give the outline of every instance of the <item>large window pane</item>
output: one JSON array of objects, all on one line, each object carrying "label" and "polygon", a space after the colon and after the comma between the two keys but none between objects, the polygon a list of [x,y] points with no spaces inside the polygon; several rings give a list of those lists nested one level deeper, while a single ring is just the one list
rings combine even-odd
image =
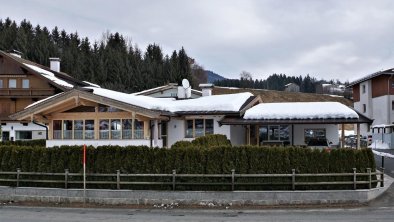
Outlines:
[{"label": "large window pane", "polygon": [[63,139],[72,139],[72,133],[73,125],[73,121],[71,120],[63,120]]},{"label": "large window pane", "polygon": [[121,124],[120,119],[115,119],[111,120],[111,139],[121,139]]},{"label": "large window pane", "polygon": [[134,133],[134,138],[137,139],[143,139],[144,137],[144,122],[142,121],[135,120]]},{"label": "large window pane", "polygon": [[8,89],[9,88],[16,88],[17,83],[16,85],[16,79],[9,79]]},{"label": "large window pane", "polygon": [[[263,142],[268,140],[268,127],[266,126],[262,126],[260,127],[259,128],[259,141],[261,145]],[[254,126],[251,127],[254,128]]]},{"label": "large window pane", "polygon": [[283,141],[289,141],[289,125],[281,125],[280,128],[280,140]]},{"label": "large window pane", "polygon": [[213,119],[206,119],[205,122],[205,133],[206,135],[213,134],[214,132]]},{"label": "large window pane", "polygon": [[204,135],[204,120],[202,119],[195,119],[195,137],[205,136]]},{"label": "large window pane", "polygon": [[305,143],[308,143],[310,139],[326,139],[326,133],[325,129],[305,129],[304,132]]},{"label": "large window pane", "polygon": [[94,127],[94,120],[85,120],[85,139],[92,139],[96,138],[94,136],[95,125]]},{"label": "large window pane", "polygon": [[186,133],[185,137],[188,138],[193,138],[193,120],[186,120]]},{"label": "large window pane", "polygon": [[74,139],[83,139],[83,120],[74,120]]},{"label": "large window pane", "polygon": [[32,138],[32,131],[16,131],[16,140],[31,140]]},{"label": "large window pane", "polygon": [[123,139],[132,139],[132,120],[130,119],[123,119],[122,122],[122,135]]},{"label": "large window pane", "polygon": [[109,120],[107,119],[103,119],[99,121],[99,138],[102,139],[109,139]]},{"label": "large window pane", "polygon": [[277,126],[269,126],[269,140],[274,141],[280,140],[279,139],[279,127]]},{"label": "large window pane", "polygon": [[53,139],[62,139],[62,121],[60,120],[54,120],[53,123]]},{"label": "large window pane", "polygon": [[24,89],[29,88],[29,79],[23,79],[22,82],[22,88],[26,88]]}]

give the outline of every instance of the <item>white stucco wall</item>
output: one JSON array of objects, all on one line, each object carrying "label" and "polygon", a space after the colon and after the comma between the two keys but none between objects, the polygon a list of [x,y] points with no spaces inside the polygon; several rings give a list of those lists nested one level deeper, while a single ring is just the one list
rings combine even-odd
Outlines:
[{"label": "white stucco wall", "polygon": [[246,130],[245,126],[241,126],[233,125],[235,126],[230,126],[230,133],[231,135],[230,140],[232,145],[245,145],[246,143],[245,136],[246,138]]},{"label": "white stucco wall", "polygon": [[[3,125],[1,126],[2,132],[9,132],[10,136],[9,137],[9,141],[12,138],[16,139],[16,131],[32,131],[32,139],[46,139],[46,128],[29,122],[27,126],[25,126],[21,123],[17,122],[7,122],[6,125]],[[0,141],[2,138],[1,136]]]},{"label": "white stucco wall", "polygon": [[338,125],[334,124],[318,124],[320,125],[314,124],[305,124],[303,125],[294,125],[294,145],[306,145],[304,141],[304,130],[307,129],[326,129],[326,137],[329,142],[332,142],[333,145],[337,145],[339,144]]},{"label": "white stucco wall", "polygon": [[[191,141],[195,139],[193,138],[185,138],[185,131],[186,123],[184,118],[171,118],[171,119],[168,123],[168,147],[171,147],[175,142],[180,141]],[[231,140],[232,136],[231,138],[230,126],[226,125],[220,126],[219,125],[218,121],[222,119],[224,117],[222,116],[217,116],[210,115],[206,116],[196,116],[192,117],[198,118],[213,119],[214,121],[214,134],[222,134],[227,136],[227,138]]]},{"label": "white stucco wall", "polygon": [[[150,140],[140,139],[136,139],[134,140],[47,140],[46,143],[46,147],[50,147],[66,145],[72,146],[76,145],[77,146],[82,146],[84,145],[97,147],[100,146],[108,145],[125,146],[150,146],[151,141]],[[162,140],[158,140],[158,147],[162,147]]]}]

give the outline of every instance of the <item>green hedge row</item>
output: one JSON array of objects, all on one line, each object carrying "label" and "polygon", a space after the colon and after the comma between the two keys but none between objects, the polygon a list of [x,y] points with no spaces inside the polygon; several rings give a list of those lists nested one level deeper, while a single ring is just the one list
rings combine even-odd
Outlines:
[{"label": "green hedge row", "polygon": [[192,141],[178,141],[172,145],[172,148],[188,148],[193,146],[202,147],[224,146],[231,146],[231,142],[225,135],[217,134],[211,134],[213,135],[208,135],[200,137],[197,138]]},{"label": "green hedge row", "polygon": [[[260,173],[269,174],[286,174],[291,173],[291,169],[295,169],[297,173],[338,173],[351,172],[354,167],[359,172],[366,172],[367,167],[375,170],[374,156],[370,149],[355,150],[351,149],[334,149],[330,152],[296,147],[267,147],[245,146],[236,147],[224,146],[205,148],[193,146],[187,149],[181,148],[163,149],[138,146],[132,147],[103,146],[97,148],[87,147],[87,172],[92,173],[115,173],[117,169],[124,173],[171,173],[174,168],[177,173],[192,174],[229,174],[233,168],[237,173],[248,174]],[[37,148],[12,146],[0,146],[0,171],[14,171],[19,167],[22,171],[37,172],[64,172],[64,169],[68,169],[72,172],[82,172],[82,147]],[[289,186],[267,187],[257,189],[289,189]],[[246,181],[267,182],[267,180],[253,178],[239,181]],[[268,182],[289,182],[287,178],[286,179],[268,180]],[[314,189],[332,189],[332,187],[315,186]],[[207,178],[190,180],[200,182],[207,181]],[[229,181],[220,177],[213,182]],[[332,181],[341,180],[341,178],[328,178]],[[342,186],[343,189],[350,189],[352,186]],[[162,187],[159,189],[170,189],[170,187]],[[213,189],[228,189],[223,187]],[[318,181],[317,178],[309,181]],[[249,189],[240,187],[240,189]]]},{"label": "green hedge row", "polygon": [[1,140],[0,145],[7,145],[24,146],[32,146],[45,147],[46,145],[46,140],[44,139],[38,139],[36,140],[26,140],[8,141],[2,141]]}]

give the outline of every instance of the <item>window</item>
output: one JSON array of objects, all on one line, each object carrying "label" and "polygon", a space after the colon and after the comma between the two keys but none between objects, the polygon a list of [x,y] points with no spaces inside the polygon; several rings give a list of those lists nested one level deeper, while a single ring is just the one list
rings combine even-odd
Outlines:
[{"label": "window", "polygon": [[289,126],[287,125],[270,125],[266,126],[260,126],[259,129],[259,140],[260,144],[261,144],[268,141],[289,141]]},{"label": "window", "polygon": [[309,141],[311,139],[326,139],[326,130],[324,129],[305,129],[304,132],[304,140],[307,145]]},{"label": "window", "polygon": [[132,139],[132,120],[130,119],[123,119],[122,122],[122,138],[125,139]]},{"label": "window", "polygon": [[83,120],[74,120],[74,139],[83,139],[83,127],[84,125]]},{"label": "window", "polygon": [[366,104],[363,104],[363,113],[366,113]]},{"label": "window", "polygon": [[121,123],[120,119],[115,119],[111,120],[111,139],[121,139]]},{"label": "window", "polygon": [[3,88],[3,80],[0,79],[0,88]]},{"label": "window", "polygon": [[23,79],[22,82],[22,88],[26,88],[25,89],[29,88],[29,79]]},{"label": "window", "polygon": [[32,131],[16,131],[16,140],[31,140],[32,138]]},{"label": "window", "polygon": [[8,89],[9,88],[16,88],[17,83],[16,85],[16,79],[9,79]]},{"label": "window", "polygon": [[394,101],[392,101],[392,110],[394,110]]},{"label": "window", "polygon": [[63,123],[63,139],[72,139],[73,131],[72,132],[73,128],[73,121],[71,120],[64,120]]},{"label": "window", "polygon": [[134,138],[137,139],[143,139],[144,137],[144,122],[142,121],[135,120],[134,125],[135,123],[134,130]]},{"label": "window", "polygon": [[213,123],[213,119],[194,119],[190,120],[186,120],[186,128],[185,137],[187,138],[191,138],[198,137],[210,134],[213,134],[214,130]]},{"label": "window", "polygon": [[109,120],[107,119],[103,119],[99,121],[99,138],[102,139],[109,139]]},{"label": "window", "polygon": [[364,83],[362,86],[362,93],[364,94],[366,91],[366,85]]},{"label": "window", "polygon": [[60,120],[54,120],[53,123],[53,139],[62,139],[62,121]]},{"label": "window", "polygon": [[94,133],[95,126],[94,125],[94,120],[85,120],[85,139],[93,139],[95,138]]}]

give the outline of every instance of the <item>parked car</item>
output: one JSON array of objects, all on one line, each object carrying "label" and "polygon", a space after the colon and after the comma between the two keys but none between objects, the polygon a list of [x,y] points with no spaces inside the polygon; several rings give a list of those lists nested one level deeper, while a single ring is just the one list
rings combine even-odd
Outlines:
[{"label": "parked car", "polygon": [[331,150],[331,143],[326,139],[310,139],[307,144],[307,147],[312,148],[318,149],[322,149]]}]

